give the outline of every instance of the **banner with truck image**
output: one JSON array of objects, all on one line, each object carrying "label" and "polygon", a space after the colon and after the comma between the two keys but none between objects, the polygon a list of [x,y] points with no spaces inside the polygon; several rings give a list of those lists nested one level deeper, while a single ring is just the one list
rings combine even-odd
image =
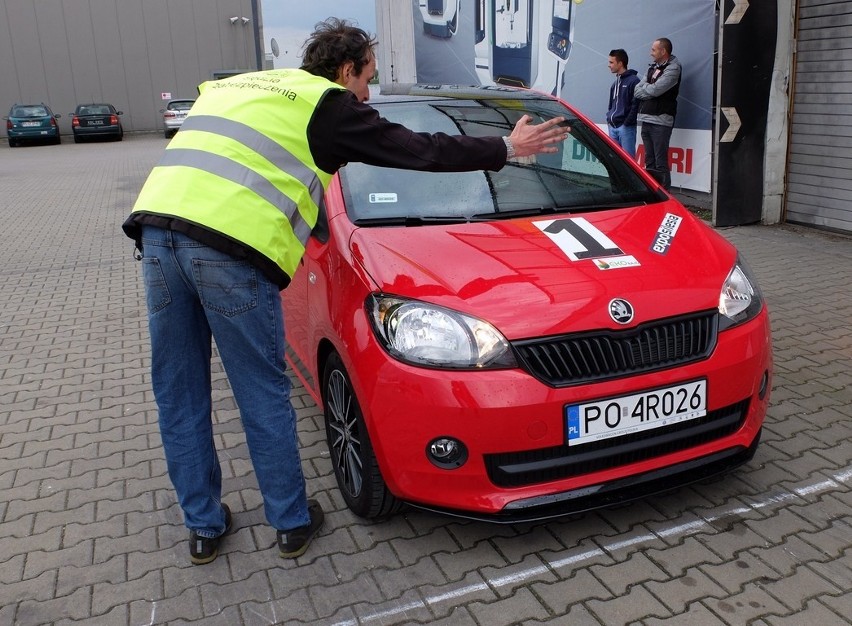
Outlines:
[{"label": "banner with truck image", "polygon": [[[629,67],[644,75],[650,62],[649,49],[655,38],[668,37],[683,68],[677,115],[669,151],[673,187],[710,192],[712,172],[712,113],[715,63],[714,44],[717,31],[716,0],[512,0],[412,0],[413,5],[417,81],[422,83],[497,84],[524,86],[560,96],[604,129],[609,87],[614,79],[607,66],[610,50],[620,48],[629,53]],[[644,151],[639,137],[636,158],[643,164]],[[577,159],[588,158],[578,153]]]}]

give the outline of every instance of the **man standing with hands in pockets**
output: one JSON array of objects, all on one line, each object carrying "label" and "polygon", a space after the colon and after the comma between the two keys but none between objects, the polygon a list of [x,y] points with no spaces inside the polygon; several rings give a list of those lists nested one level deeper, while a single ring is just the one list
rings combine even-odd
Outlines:
[{"label": "man standing with hands in pockets", "polygon": [[637,117],[639,101],[634,98],[635,86],[640,82],[637,71],[627,68],[629,60],[626,50],[620,49],[614,49],[609,54],[608,66],[611,72],[617,76],[610,89],[609,96],[609,104],[606,116],[609,134],[627,153],[631,158],[635,158],[636,148]]}]

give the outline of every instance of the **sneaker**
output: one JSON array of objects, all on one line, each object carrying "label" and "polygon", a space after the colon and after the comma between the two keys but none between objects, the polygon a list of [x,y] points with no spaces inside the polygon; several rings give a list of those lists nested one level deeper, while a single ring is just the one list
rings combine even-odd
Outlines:
[{"label": "sneaker", "polygon": [[223,537],[227,534],[231,526],[231,513],[229,508],[226,504],[222,503],[222,508],[225,514],[225,529],[221,535],[211,538],[198,536],[195,531],[191,531],[190,536],[190,554],[191,562],[196,565],[200,565],[209,563],[215,560],[218,555],[218,549]]},{"label": "sneaker", "polygon": [[280,558],[296,558],[304,554],[312,540],[322,526],[324,521],[324,514],[319,503],[311,498],[308,502],[308,509],[311,520],[309,525],[285,531],[277,530],[277,540],[279,551]]}]

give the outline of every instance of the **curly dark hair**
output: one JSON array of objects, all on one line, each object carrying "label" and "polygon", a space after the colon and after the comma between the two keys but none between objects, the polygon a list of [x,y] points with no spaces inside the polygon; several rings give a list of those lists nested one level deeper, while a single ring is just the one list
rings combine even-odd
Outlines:
[{"label": "curly dark hair", "polygon": [[353,71],[356,76],[360,76],[363,68],[371,60],[376,39],[363,30],[342,19],[336,18],[329,18],[324,21],[317,23],[314,31],[304,44],[301,69],[333,81],[337,78],[338,71],[342,65],[349,61],[353,62]]}]

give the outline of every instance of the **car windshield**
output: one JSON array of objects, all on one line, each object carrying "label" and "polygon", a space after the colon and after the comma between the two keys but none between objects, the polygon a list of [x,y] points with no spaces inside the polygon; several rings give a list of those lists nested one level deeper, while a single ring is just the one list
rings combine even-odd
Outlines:
[{"label": "car windshield", "polygon": [[348,216],[358,225],[394,223],[404,219],[413,224],[435,220],[495,219],[576,210],[586,211],[658,202],[660,198],[608,143],[557,101],[549,99],[497,99],[459,100],[444,99],[375,104],[383,117],[418,131],[479,136],[508,135],[518,119],[526,113],[536,123],[559,116],[565,117],[571,134],[556,153],[511,160],[500,172],[431,173],[370,166],[352,162],[341,171]]},{"label": "car windshield", "polygon": [[46,108],[42,106],[18,106],[13,108],[11,115],[13,117],[43,117],[48,115]]},{"label": "car windshield", "polygon": [[183,101],[179,102],[173,102],[169,103],[167,108],[170,110],[188,110],[193,106],[194,101]]}]

